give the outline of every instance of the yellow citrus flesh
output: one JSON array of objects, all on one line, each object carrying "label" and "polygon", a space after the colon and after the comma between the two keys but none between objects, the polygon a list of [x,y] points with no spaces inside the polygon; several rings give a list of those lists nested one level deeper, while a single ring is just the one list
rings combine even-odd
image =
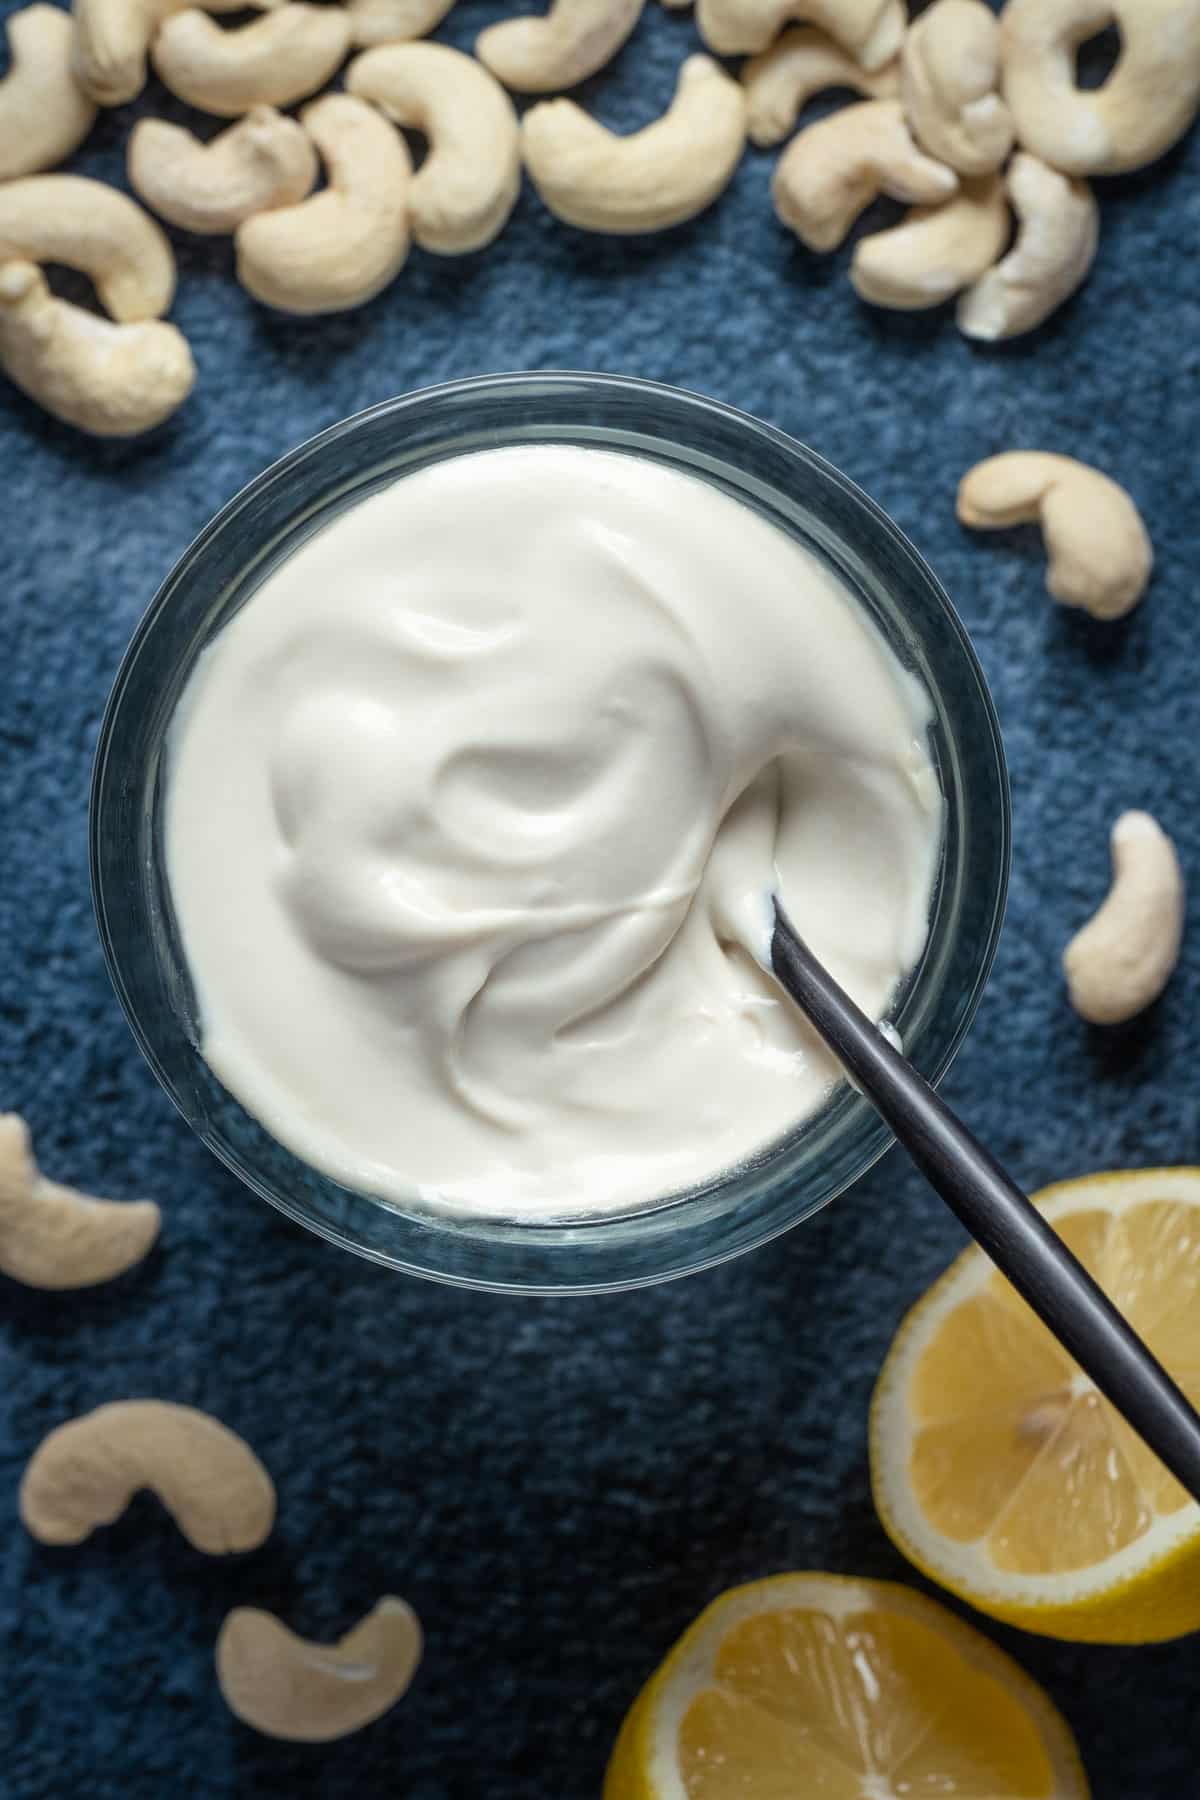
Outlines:
[{"label": "yellow citrus flesh", "polygon": [[[907,1316],[888,1353],[871,1408],[871,1466],[876,1508],[892,1540],[918,1567],[982,1611],[1035,1632],[1074,1640],[1125,1643],[1160,1641],[1200,1628],[1200,1509],[1104,1400],[979,1250],[966,1251]],[[1168,1169],[1098,1175],[1060,1184],[1035,1197],[1048,1219],[1150,1345],[1193,1402],[1200,1402],[1200,1169]]]},{"label": "yellow citrus flesh", "polygon": [[1034,1800],[1087,1800],[1087,1783],[1069,1730],[1041,1691],[999,1650],[941,1606],[900,1586],[815,1573],[783,1575],[726,1593],[701,1615],[650,1680],[624,1723],[606,1778],[604,1800],[834,1800]]}]

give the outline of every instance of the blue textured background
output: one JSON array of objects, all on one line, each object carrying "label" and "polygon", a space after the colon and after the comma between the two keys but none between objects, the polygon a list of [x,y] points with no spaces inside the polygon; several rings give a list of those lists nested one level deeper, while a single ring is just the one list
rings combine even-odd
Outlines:
[{"label": "blue textured background", "polygon": [[[1092,282],[1047,329],[1005,350],[971,348],[946,318],[869,312],[846,284],[846,255],[811,259],[772,220],[768,156],[752,152],[712,213],[656,240],[593,240],[553,222],[529,191],[497,246],[459,262],[414,254],[398,283],[364,311],[307,324],[267,314],[234,285],[230,245],[179,237],[178,321],[195,348],[200,383],[181,415],[149,442],[99,446],[48,420],[6,386],[0,396],[4,523],[0,564],[0,1105],[25,1113],[48,1172],[118,1196],[156,1195],[166,1208],[162,1247],[145,1266],[107,1289],[55,1299],[0,1283],[0,1793],[6,1796],[343,1795],[569,1800],[594,1795],[618,1720],[647,1671],[697,1610],[725,1584],[792,1566],[905,1577],[869,1505],[863,1421],[873,1377],[899,1317],[960,1245],[951,1219],[896,1156],[816,1220],[751,1258],[681,1285],[613,1300],[548,1303],[473,1297],[387,1275],[309,1239],[240,1189],[191,1137],[142,1065],[108,986],[90,915],[85,852],[89,763],[105,693],[136,620],[168,567],[215,509],[274,457],[339,417],[406,388],[480,371],[564,365],[633,372],[709,392],[793,431],[860,481],[930,557],[962,610],[993,684],[1012,764],[1017,842],[1011,912],[994,981],[947,1091],[1028,1184],[1105,1166],[1197,1160],[1200,919],[1192,920],[1181,971],[1153,1016],[1124,1033],[1090,1034],[1067,1009],[1056,959],[1106,884],[1106,829],[1120,807],[1152,807],[1199,874],[1196,534],[1200,139],[1151,171],[1103,186],[1103,246]],[[150,1500],[79,1550],[45,1551],[25,1538],[14,1505],[22,1464],[48,1427],[101,1401],[143,1393],[206,1406],[248,1436],[277,1477],[280,1523],[264,1551],[229,1566],[193,1554]],[[256,1737],[229,1718],[215,1689],[211,1646],[231,1604],[262,1602],[311,1635],[340,1633],[387,1589],[409,1596],[427,1625],[428,1655],[409,1698],[387,1721],[330,1749],[291,1748]],[[957,477],[980,456],[1016,444],[1092,458],[1133,490],[1160,557],[1149,600],[1126,624],[1102,628],[1047,601],[1037,538],[968,539],[952,516]],[[1200,1793],[1197,1642],[1132,1652],[1055,1646],[995,1629],[1072,1720],[1100,1800],[1154,1800]],[[695,28],[651,3],[633,42],[587,94],[607,123],[631,129],[662,108]],[[119,182],[132,110],[104,115],[77,168]],[[440,36],[466,47],[499,6],[462,0]],[[185,116],[153,86],[142,105]]]}]

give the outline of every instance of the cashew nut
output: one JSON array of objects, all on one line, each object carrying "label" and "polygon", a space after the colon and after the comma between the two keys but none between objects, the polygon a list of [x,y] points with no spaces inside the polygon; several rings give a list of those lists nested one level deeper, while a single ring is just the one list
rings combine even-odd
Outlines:
[{"label": "cashew nut", "polygon": [[309,194],[318,175],[318,159],[312,141],[299,123],[267,106],[255,106],[248,115],[205,144],[186,129],[162,120],[144,117],[133,128],[126,158],[130,183],[147,205],[175,225],[200,234],[228,234],[252,214],[299,202]]},{"label": "cashew nut", "polygon": [[982,0],[935,0],[935,4],[917,19],[906,35],[901,53],[902,99],[913,135],[925,150],[965,175],[991,174],[1004,164],[1013,146],[1013,119],[999,91],[1001,78],[1001,34],[996,16]]},{"label": "cashew nut", "polygon": [[772,196],[778,217],[813,251],[830,251],[841,243],[860,213],[882,193],[901,201],[934,203],[945,200],[958,189],[958,177],[952,170],[926,156],[912,141],[899,101],[877,100],[851,105],[800,131],[778,161],[772,183]]},{"label": "cashew nut", "polygon": [[158,225],[132,200],[114,188],[88,178],[57,173],[33,176],[0,185],[0,262],[11,259],[65,265],[89,275],[107,312],[118,321],[130,322],[160,317],[170,306],[175,286],[175,265],[169,243]]},{"label": "cashew nut", "polygon": [[75,38],[74,57],[75,71],[85,91],[103,106],[115,106],[133,100],[146,85],[147,57],[153,36],[163,20],[186,5],[202,5],[206,11],[225,12],[242,10],[248,5],[263,9],[280,4],[280,0],[73,0]]},{"label": "cashew nut", "polygon": [[451,10],[455,0],[348,0],[346,10],[350,19],[352,45],[364,48],[394,42],[404,42],[422,38],[435,29]]},{"label": "cashew nut", "polygon": [[1036,328],[1084,283],[1098,247],[1099,211],[1091,189],[1085,181],[1063,175],[1027,152],[1017,152],[1007,171],[1008,195],[1021,223],[1016,242],[1009,254],[962,295],[958,309],[958,324],[967,337],[990,342],[1013,337]]},{"label": "cashew nut", "polygon": [[[96,1199],[42,1177],[32,1156],[28,1127],[16,1114],[0,1115],[0,1271],[27,1285],[48,1290],[66,1290],[101,1284],[125,1272],[144,1257],[158,1237],[160,1210],[152,1201],[118,1202]],[[12,268],[28,268],[36,278],[39,272],[26,264],[0,267],[0,356],[4,344],[3,289]]]},{"label": "cashew nut", "polygon": [[[162,321],[116,324],[53,295],[37,266],[21,260],[0,263],[0,367],[12,382],[49,413],[78,428],[98,436],[132,436],[152,429],[179,408],[194,384],[195,366],[186,340],[174,326]],[[37,1281],[34,1286],[74,1286],[108,1278],[100,1275],[79,1280]],[[124,1216],[133,1209],[124,1206],[112,1209]],[[114,1242],[111,1254],[121,1254]]]},{"label": "cashew nut", "polygon": [[664,229],[694,216],[712,203],[731,180],[745,144],[745,100],[741,86],[708,56],[694,55],[682,64],[673,101],[665,114],[644,129],[625,137],[610,132],[569,99],[543,103],[527,112],[521,129],[525,161],[540,196],[555,216],[584,229],[612,233],[644,233]]},{"label": "cashew nut", "polygon": [[164,22],[153,44],[152,58],[156,72],[172,93],[189,104],[220,116],[237,117],[256,105],[287,106],[317,91],[333,76],[350,47],[350,22],[342,8],[290,3],[244,26],[226,30],[194,6],[174,14]]},{"label": "cashew nut", "polygon": [[473,58],[441,44],[396,44],[369,51],[355,59],[346,74],[347,91],[375,104],[394,124],[419,131],[429,140],[429,152],[409,187],[409,221],[414,240],[425,249],[446,255],[473,251],[492,241],[507,222],[519,193],[521,174],[519,125],[513,105],[499,83]]},{"label": "cashew nut", "polygon": [[290,1741],[328,1742],[365,1727],[391,1709],[406,1692],[420,1662],[423,1636],[415,1613],[403,1600],[387,1595],[355,1626],[332,1646],[301,1639],[268,1611],[242,1606],[228,1613],[219,1634],[215,1654],[218,1683],[228,1707],[240,1720],[265,1735]]},{"label": "cashew nut", "polygon": [[7,23],[10,69],[0,84],[0,181],[52,168],[65,160],[86,137],[96,117],[96,105],[82,89],[73,71],[74,28],[70,16],[58,7],[39,2],[11,15]]},{"label": "cashew nut", "polygon": [[869,73],[880,69],[898,54],[907,24],[904,0],[697,0],[697,24],[704,40],[717,54],[728,55],[762,52],[769,47],[787,21],[801,20],[817,26],[835,40]]},{"label": "cashew nut", "polygon": [[1128,613],[1143,597],[1153,566],[1153,549],[1139,513],[1128,493],[1102,472],[1066,456],[1034,451],[1015,451],[994,456],[971,469],[959,486],[957,509],[960,521],[970,528],[992,530],[1040,520],[1048,553],[1047,588],[1063,604],[1085,610],[1098,619],[1112,620]]},{"label": "cashew nut", "polygon": [[901,310],[917,310],[939,305],[979,278],[1005,249],[1010,233],[1010,219],[1003,177],[995,175],[963,179],[958,194],[942,205],[915,207],[897,226],[859,240],[851,264],[851,281],[861,298],[876,305]]},{"label": "cashew nut", "polygon": [[899,93],[899,62],[893,62],[871,74],[823,32],[810,26],[790,27],[770,48],[750,60],[740,73],[747,100],[748,135],[754,144],[764,148],[783,141],[792,131],[805,105],[817,94],[829,88],[847,88],[876,99],[892,98]]},{"label": "cashew nut", "polygon": [[329,93],[307,107],[300,119],[325,160],[329,186],[295,206],[255,215],[240,225],[235,235],[238,277],[247,290],[264,303],[295,314],[313,314],[351,309],[373,298],[400,272],[409,250],[408,200],[412,163],[400,132],[366,101],[344,93]]},{"label": "cashew nut", "polygon": [[547,15],[507,19],[482,31],[475,44],[476,54],[488,69],[509,88],[525,93],[545,93],[575,86],[607,65],[633,32],[643,8],[644,0],[553,0]]},{"label": "cashew nut", "polygon": [[1119,1024],[1131,1019],[1161,995],[1179,959],[1184,922],[1185,886],[1175,847],[1153,818],[1145,812],[1129,811],[1117,819],[1111,834],[1113,881],[1108,897],[1093,917],[1068,944],[1062,960],[1072,1005],[1082,1018],[1093,1024]]},{"label": "cashew nut", "polygon": [[[1022,145],[1067,174],[1113,174],[1137,169],[1157,159],[1186,132],[1200,106],[1200,0],[1008,0],[1001,19],[1004,61],[1004,92]],[[1075,55],[1081,43],[1115,22],[1123,38],[1121,54],[1107,82],[1093,91],[1076,86]]]},{"label": "cashew nut", "polygon": [[131,1400],[106,1405],[57,1427],[42,1441],[26,1468],[19,1494],[20,1514],[29,1532],[42,1543],[61,1545],[82,1543],[96,1527],[116,1521],[139,1489],[153,1490],[193,1547],[214,1555],[252,1550],[266,1541],[275,1517],[275,1492],[269,1474],[245,1442],[217,1420],[190,1407],[154,1400]]}]

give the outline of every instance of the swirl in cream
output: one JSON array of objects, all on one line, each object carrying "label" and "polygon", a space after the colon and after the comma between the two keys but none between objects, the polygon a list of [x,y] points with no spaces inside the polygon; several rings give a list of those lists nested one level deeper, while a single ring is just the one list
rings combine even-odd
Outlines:
[{"label": "swirl in cream", "polygon": [[202,656],[173,724],[165,822],[169,886],[201,1014],[204,1056],[227,1086],[283,1143],[337,1179],[402,1201],[417,1191],[461,1206],[562,1211],[627,1205],[717,1176],[821,1105],[834,1070],[738,939],[757,928],[776,881],[812,946],[867,1009],[880,1017],[922,950],[941,833],[941,802],[926,743],[927,704],[853,599],[813,555],[741,503],[701,480],[635,456],[560,445],[479,451],[419,470],[344,511],[278,566]]}]

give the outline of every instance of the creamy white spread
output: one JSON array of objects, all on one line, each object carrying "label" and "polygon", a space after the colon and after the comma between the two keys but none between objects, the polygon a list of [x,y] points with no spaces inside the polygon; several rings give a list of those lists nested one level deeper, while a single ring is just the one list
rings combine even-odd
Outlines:
[{"label": "creamy white spread", "polygon": [[853,597],[815,557],[768,520],[702,480],[631,455],[561,445],[487,450],[425,467],[342,512],[279,565],[203,653],[172,727],[165,808],[169,887],[200,1013],[203,1055],[227,1088],[287,1147],[337,1180],[400,1202],[421,1198],[515,1214],[624,1207],[713,1179],[786,1133],[827,1098],[836,1070],[761,969],[775,885],[814,951],[870,1014],[881,1018],[924,947],[943,811],[927,744],[928,704]]}]

